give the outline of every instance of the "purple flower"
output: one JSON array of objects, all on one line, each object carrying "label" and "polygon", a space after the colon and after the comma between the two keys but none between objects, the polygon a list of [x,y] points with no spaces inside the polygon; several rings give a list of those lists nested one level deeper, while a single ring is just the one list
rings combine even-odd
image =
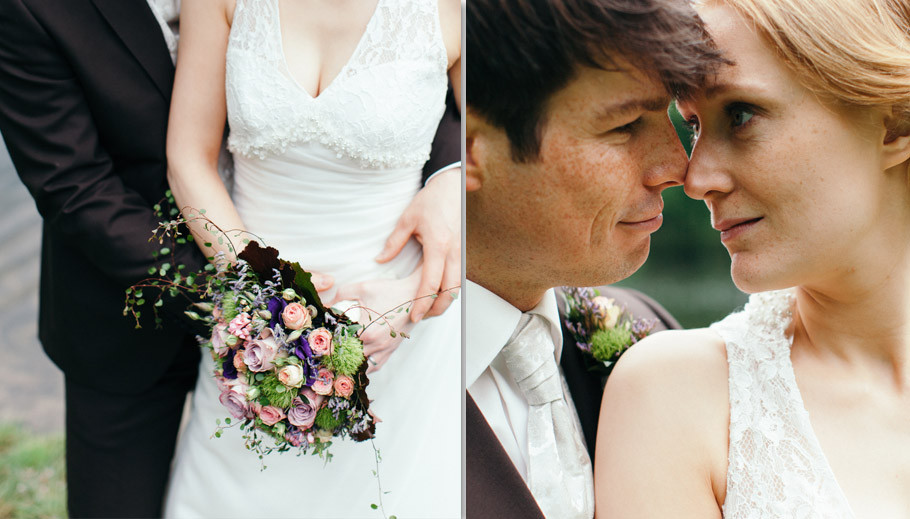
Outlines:
[{"label": "purple flower", "polygon": [[227,356],[224,358],[222,366],[223,370],[223,374],[224,378],[233,380],[237,378],[238,373],[233,361],[237,351],[230,349],[232,350],[228,350]]},{"label": "purple flower", "polygon": [[310,428],[313,424],[315,420],[316,414],[322,402],[322,397],[318,395],[310,389],[307,388],[300,392],[307,398],[308,402],[306,402],[300,397],[296,397],[293,401],[292,405],[287,414],[288,421],[292,424],[304,430]]},{"label": "purple flower", "polygon": [[272,316],[268,327],[273,328],[280,323],[283,327],[283,321],[280,320],[282,313],[288,302],[279,297],[271,297],[267,303],[268,310]]},{"label": "purple flower", "polygon": [[242,419],[248,417],[250,414],[250,409],[246,401],[245,393],[241,392],[238,392],[237,388],[241,386],[233,386],[235,387],[223,391],[219,397],[219,400],[223,406],[227,408],[232,417],[236,419]]},{"label": "purple flower", "polygon": [[248,366],[251,371],[257,372],[268,371],[274,367],[272,362],[275,358],[278,352],[279,346],[272,334],[271,330],[267,328],[262,331],[257,339],[249,342],[244,353],[244,363]]},{"label": "purple flower", "polygon": [[295,446],[299,446],[307,441],[306,434],[298,428],[294,426],[289,426],[285,434],[285,438],[291,445]]}]

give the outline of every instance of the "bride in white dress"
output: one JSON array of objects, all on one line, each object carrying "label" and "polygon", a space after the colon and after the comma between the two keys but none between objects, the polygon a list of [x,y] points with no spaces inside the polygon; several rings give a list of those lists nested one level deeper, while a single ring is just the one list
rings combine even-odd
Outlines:
[{"label": "bride in white dress", "polygon": [[[393,260],[380,265],[374,259],[419,188],[422,168],[443,109],[448,69],[460,87],[460,2],[432,0],[310,1],[272,0],[184,0],[180,52],[169,134],[170,181],[179,205],[206,209],[206,215],[223,228],[245,229],[309,270],[332,276],[336,287],[373,287],[363,291],[365,305],[381,311],[415,297],[421,272],[421,246],[412,239]],[[395,317],[396,328],[409,329],[410,337],[388,356],[397,341],[382,340],[384,366],[371,374],[372,409],[381,419],[374,444],[382,455],[377,482],[375,454],[370,442],[335,441],[332,462],[288,453],[267,455],[263,472],[258,457],[244,449],[240,430],[229,428],[221,438],[211,438],[217,418],[225,418],[207,354],[203,356],[189,422],[180,440],[166,506],[168,517],[379,517],[370,505],[382,503],[385,513],[405,517],[459,517],[461,508],[460,313],[455,303],[443,315],[411,325],[405,313]],[[214,170],[225,117],[230,125],[228,147],[235,157],[235,184],[230,198]],[[205,231],[197,226],[191,230],[200,237]]]},{"label": "bride in white dress", "polygon": [[805,519],[910,518],[910,102],[910,11],[906,3],[869,0],[718,0],[699,10],[708,30],[730,64],[721,67],[705,90],[677,105],[697,134],[684,186],[687,195],[706,201],[713,225],[730,254],[732,278],[739,288],[753,294],[745,308],[706,329],[655,334],[634,347],[617,365],[606,385],[596,446],[595,479],[599,517],[648,518]]}]

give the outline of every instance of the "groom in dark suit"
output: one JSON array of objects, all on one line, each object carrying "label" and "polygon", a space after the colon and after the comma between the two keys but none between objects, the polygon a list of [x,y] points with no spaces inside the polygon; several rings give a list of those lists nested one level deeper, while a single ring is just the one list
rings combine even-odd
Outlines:
[{"label": "groom in dark suit", "polygon": [[[586,360],[562,322],[563,303],[553,287],[602,285],[622,280],[640,267],[649,253],[650,235],[661,226],[662,190],[683,182],[687,159],[667,116],[669,102],[697,87],[719,59],[701,27],[700,20],[685,0],[471,0],[467,5],[468,76],[466,134],[467,239],[466,328],[467,446],[467,511],[470,518],[592,517],[593,509],[591,462],[603,386],[599,376],[586,370]],[[626,305],[635,317],[658,319],[658,329],[679,327],[663,308],[639,292],[604,287],[602,292]]]},{"label": "groom in dark suit", "polygon": [[[148,275],[158,243],[147,240],[159,221],[152,208],[166,193],[165,139],[176,49],[178,0],[0,0],[0,129],[18,173],[32,195],[44,220],[42,245],[39,332],[45,351],[65,373],[68,507],[73,517],[159,517],[186,394],[195,384],[199,350],[188,328],[176,318],[165,319],[160,330],[147,321],[140,331],[122,313],[125,289]],[[194,272],[206,263],[195,244],[174,247],[177,263]],[[450,114],[434,150],[447,141],[458,141],[459,125]],[[435,154],[428,173],[459,160],[457,148]],[[167,309],[170,315],[180,315],[185,305],[177,300]]]}]

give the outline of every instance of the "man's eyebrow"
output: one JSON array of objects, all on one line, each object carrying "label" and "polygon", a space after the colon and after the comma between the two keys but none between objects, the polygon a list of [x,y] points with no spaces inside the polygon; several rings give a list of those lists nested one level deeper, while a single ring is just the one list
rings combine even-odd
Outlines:
[{"label": "man's eyebrow", "polygon": [[597,109],[597,119],[609,119],[618,118],[633,112],[642,111],[646,111],[650,112],[657,111],[664,111],[668,109],[670,101],[670,97],[657,97],[646,99],[634,99],[622,102],[602,106]]}]

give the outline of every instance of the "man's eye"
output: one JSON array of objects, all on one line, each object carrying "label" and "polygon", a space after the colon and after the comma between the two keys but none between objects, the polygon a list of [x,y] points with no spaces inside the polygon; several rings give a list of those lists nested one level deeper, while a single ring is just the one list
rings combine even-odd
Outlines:
[{"label": "man's eye", "polygon": [[640,124],[642,119],[640,117],[635,120],[627,124],[613,129],[612,132],[626,133],[630,133],[637,128]]}]

